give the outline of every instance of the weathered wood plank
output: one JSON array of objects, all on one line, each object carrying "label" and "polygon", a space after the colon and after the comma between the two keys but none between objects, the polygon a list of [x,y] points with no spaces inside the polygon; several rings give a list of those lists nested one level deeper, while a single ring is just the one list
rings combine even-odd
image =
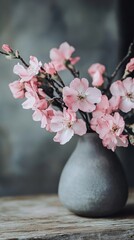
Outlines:
[{"label": "weathered wood plank", "polygon": [[110,240],[121,240],[134,239],[134,190],[130,194],[127,206],[121,213],[113,217],[105,218],[87,218],[79,217],[74,215],[62,206],[59,202],[57,196],[40,196],[18,197],[12,197],[0,198],[0,240],[15,239],[34,239],[61,240],[59,239],[68,240]]}]

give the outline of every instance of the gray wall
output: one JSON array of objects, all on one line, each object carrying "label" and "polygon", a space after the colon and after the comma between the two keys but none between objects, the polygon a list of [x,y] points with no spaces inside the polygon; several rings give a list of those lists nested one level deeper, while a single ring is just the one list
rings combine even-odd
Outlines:
[{"label": "gray wall", "polygon": [[[30,55],[34,55],[43,62],[49,61],[49,50],[53,47],[58,47],[63,41],[67,41],[77,49],[76,55],[81,56],[81,61],[78,65],[82,76],[87,77],[87,69],[89,65],[95,62],[100,62],[106,65],[109,72],[112,72],[118,61],[119,34],[117,16],[117,1],[83,0],[56,0],[13,0],[0,0],[0,14],[1,18],[0,25],[0,46],[4,43],[9,43],[14,49],[18,49],[27,62]],[[12,80],[17,80],[16,76],[12,74],[12,69],[15,62],[8,61],[0,55],[0,195],[6,195],[56,192],[59,178],[62,169],[69,156],[73,150],[78,138],[74,137],[68,144],[62,146],[52,141],[53,135],[41,129],[39,123],[33,122],[32,117],[32,112],[23,110],[21,106],[21,101],[14,100],[9,90],[8,85]],[[61,74],[67,83],[71,80],[71,75],[66,72]]]}]

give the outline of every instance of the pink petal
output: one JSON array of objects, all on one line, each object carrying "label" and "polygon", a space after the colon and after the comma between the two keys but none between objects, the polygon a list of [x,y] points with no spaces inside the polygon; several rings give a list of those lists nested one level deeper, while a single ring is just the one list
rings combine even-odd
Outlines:
[{"label": "pink petal", "polygon": [[117,146],[122,147],[128,147],[128,142],[127,135],[121,135],[121,136],[117,138]]},{"label": "pink petal", "polygon": [[112,150],[114,152],[117,145],[117,141],[115,136],[113,134],[113,137],[110,133],[109,135],[106,135],[106,136],[103,140],[102,142],[105,148],[106,146],[107,148]]},{"label": "pink petal", "polygon": [[33,97],[28,98],[23,104],[22,102],[22,107],[25,109],[29,109],[33,108],[33,107],[35,103],[35,98]]},{"label": "pink petal", "polygon": [[80,93],[85,93],[85,92],[87,89],[89,85],[89,83],[87,79],[83,78],[80,80],[79,78],[75,78],[70,84],[70,88],[74,89],[75,90]]},{"label": "pink petal", "polygon": [[74,90],[68,87],[64,87],[63,90],[63,100],[67,106],[71,109],[72,109],[74,104],[76,104],[75,107],[77,112],[78,108],[76,107],[77,103],[76,105],[77,97],[77,92]]},{"label": "pink petal", "polygon": [[64,126],[63,125],[63,116],[53,116],[51,120],[50,126],[51,130],[51,131],[56,132],[61,131],[62,130]]},{"label": "pink petal", "polygon": [[110,90],[113,96],[124,96],[126,92],[125,87],[124,89],[123,83],[119,80],[115,82],[111,85]]},{"label": "pink petal", "polygon": [[104,83],[104,79],[102,75],[99,71],[95,71],[97,72],[93,74],[92,77],[93,80],[92,83],[93,86],[97,86],[97,87],[102,85]]},{"label": "pink petal", "polygon": [[114,111],[118,109],[119,108],[120,100],[121,102],[121,97],[119,96],[112,96],[110,100],[109,101],[110,107],[112,112],[113,111]]},{"label": "pink petal", "polygon": [[18,75],[22,78],[24,75],[24,77],[27,76],[27,71],[23,66],[18,63],[14,66],[13,71],[14,73]]},{"label": "pink petal", "polygon": [[85,95],[86,93],[87,99],[88,101],[92,103],[99,103],[101,100],[101,95],[102,97],[101,93],[102,92],[98,89],[94,87],[95,88],[89,87],[86,92]]},{"label": "pink petal", "polygon": [[99,110],[105,112],[109,107],[109,103],[108,99],[106,95],[102,95],[101,97],[101,101],[97,104],[96,109],[97,110]]},{"label": "pink petal", "polygon": [[67,42],[65,42],[61,44],[59,48],[60,51],[64,57],[64,59],[70,59],[70,58],[72,54],[75,50],[74,47],[70,46]]},{"label": "pink petal", "polygon": [[80,57],[76,57],[74,58],[70,58],[71,64],[74,65],[80,60]]},{"label": "pink petal", "polygon": [[64,61],[63,55],[61,54],[57,48],[52,48],[50,51],[50,59],[53,61],[62,61],[60,60]]},{"label": "pink petal", "polygon": [[81,82],[79,78],[75,78],[71,81],[70,85],[70,89],[71,88],[77,91],[79,86]]},{"label": "pink petal", "polygon": [[6,51],[5,52],[9,53],[13,51],[9,45],[5,44],[2,45],[2,50]]},{"label": "pink petal", "polygon": [[82,135],[86,134],[87,130],[85,122],[81,119],[79,119],[74,123],[72,128],[73,128],[75,134],[82,136]]},{"label": "pink petal", "polygon": [[34,121],[41,121],[42,117],[42,112],[41,111],[37,109],[37,111],[36,109],[32,116]]},{"label": "pink petal", "polygon": [[74,134],[74,132],[72,128],[67,128],[57,133],[55,137],[54,136],[54,141],[59,142],[61,143],[59,144],[63,144],[62,145],[66,143],[71,139]]},{"label": "pink petal", "polygon": [[133,92],[132,91],[132,87],[134,87],[134,80],[130,77],[126,78],[124,81],[123,79],[123,83],[122,81],[124,87],[127,91],[129,93]]},{"label": "pink petal", "polygon": [[122,98],[122,100],[120,102],[119,109],[124,112],[126,113],[129,112],[133,107],[134,109],[134,102],[131,102],[130,98],[126,97]]},{"label": "pink petal", "polygon": [[44,65],[44,68],[46,72],[47,73],[53,75],[56,73],[56,70],[52,62],[48,63],[49,64],[45,63]]},{"label": "pink petal", "polygon": [[89,102],[85,99],[83,100],[79,100],[79,102],[77,103],[79,103],[78,107],[81,111],[86,112],[93,112],[94,111],[96,107],[93,103]]},{"label": "pink petal", "polygon": [[132,72],[134,69],[134,58],[131,58],[130,61],[126,66],[126,70],[130,72]]},{"label": "pink petal", "polygon": [[109,123],[107,121],[103,120],[103,117],[102,119],[98,119],[97,133],[98,133],[100,138],[102,139],[108,134],[110,130]]},{"label": "pink petal", "polygon": [[42,116],[41,123],[41,128],[45,128],[47,125],[47,118],[45,114]]},{"label": "pink petal", "polygon": [[38,61],[38,59],[34,56],[30,56],[30,61],[29,62],[31,67],[35,69],[34,70],[36,69],[37,72],[35,73],[37,74],[39,70],[42,65],[42,63]]},{"label": "pink petal", "polygon": [[22,83],[18,80],[19,81],[15,81],[9,84],[9,87],[12,93],[14,98],[24,98],[25,94],[24,89],[24,84]]},{"label": "pink petal", "polygon": [[93,64],[89,67],[88,72],[92,77],[94,73],[95,74],[97,71],[101,73],[102,75],[105,71],[106,70],[104,65],[98,63],[94,63],[96,64]]}]

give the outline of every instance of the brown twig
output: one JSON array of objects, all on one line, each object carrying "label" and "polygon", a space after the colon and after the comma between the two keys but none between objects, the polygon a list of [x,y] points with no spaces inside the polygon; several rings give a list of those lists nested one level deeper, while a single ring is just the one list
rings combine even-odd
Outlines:
[{"label": "brown twig", "polygon": [[115,77],[122,66],[130,57],[132,53],[132,50],[134,46],[134,39],[133,41],[130,45],[128,49],[128,51],[126,55],[122,60],[117,66],[114,71],[111,75],[111,76],[106,75],[108,74],[104,74],[104,78],[105,76],[108,80],[108,83],[106,88],[104,89],[103,94],[108,94],[109,90],[110,87]]},{"label": "brown twig", "polygon": [[133,41],[130,45],[128,49],[128,51],[126,55],[122,60],[117,66],[115,70],[110,77],[111,79],[112,80],[113,80],[119,70],[122,66],[128,59],[131,55],[132,54],[132,50],[134,46],[134,39]]},{"label": "brown twig", "polygon": [[74,66],[73,66],[69,60],[65,62],[65,64],[66,68],[70,71],[75,78],[79,78],[80,73],[79,75],[79,71],[76,70]]},{"label": "brown twig", "polygon": [[8,56],[10,54],[0,51],[0,55],[1,54]]},{"label": "brown twig", "polygon": [[27,67],[29,67],[29,66],[19,54],[18,57],[15,58],[18,59]]}]

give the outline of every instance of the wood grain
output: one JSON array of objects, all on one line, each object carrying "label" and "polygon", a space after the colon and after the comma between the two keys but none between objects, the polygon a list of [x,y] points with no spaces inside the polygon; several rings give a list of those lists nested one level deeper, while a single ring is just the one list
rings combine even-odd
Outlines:
[{"label": "wood grain", "polygon": [[85,218],[74,215],[66,209],[60,204],[57,196],[40,196],[18,197],[10,197],[0,198],[0,239],[4,240],[31,239],[42,240],[40,239],[55,240],[94,240],[121,240],[134,239],[134,191],[131,191],[129,197],[128,203],[121,213],[113,217],[105,218]]}]

